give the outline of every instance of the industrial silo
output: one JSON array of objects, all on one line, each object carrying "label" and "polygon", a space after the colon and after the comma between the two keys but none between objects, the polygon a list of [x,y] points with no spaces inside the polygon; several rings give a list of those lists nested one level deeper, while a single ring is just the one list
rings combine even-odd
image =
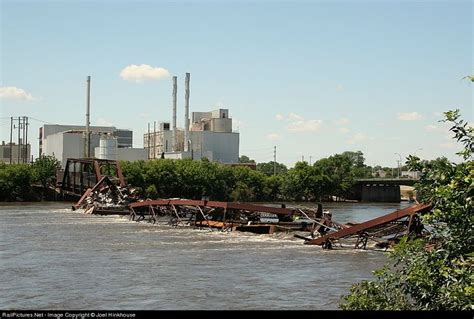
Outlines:
[{"label": "industrial silo", "polygon": [[113,160],[117,160],[117,144],[118,146],[117,138],[113,136],[107,134],[103,134],[100,139],[99,148],[99,154],[98,158],[101,159]]}]

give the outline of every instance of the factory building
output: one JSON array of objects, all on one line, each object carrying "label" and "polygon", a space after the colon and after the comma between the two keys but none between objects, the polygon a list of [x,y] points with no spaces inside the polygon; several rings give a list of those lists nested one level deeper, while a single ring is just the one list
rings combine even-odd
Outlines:
[{"label": "factory building", "polygon": [[13,163],[11,164],[24,163],[28,163],[31,161],[30,157],[31,151],[30,144],[24,145],[26,144],[6,143],[3,140],[0,146],[0,162],[8,164]]},{"label": "factory building", "polygon": [[[45,125],[39,129],[39,155],[51,155],[57,158],[64,167],[68,158],[84,158],[86,153],[86,139],[85,126],[67,125]],[[90,126],[90,151],[91,157],[106,159],[127,160],[138,160],[147,158],[146,149],[140,149],[132,148],[133,135],[133,131],[112,127]]]},{"label": "factory building", "polygon": [[189,86],[190,74],[186,73],[185,88],[185,106],[184,129],[178,129],[176,125],[176,106],[177,78],[173,76],[173,122],[171,126],[169,122],[159,123],[158,129],[154,124],[152,129],[148,125],[148,132],[144,134],[144,146],[147,150],[149,159],[166,158],[177,159],[190,158],[198,160],[204,157],[212,161],[231,164],[232,163],[238,163],[239,157],[239,132],[232,132],[232,119],[230,118],[228,109],[219,109],[207,112],[192,112],[192,117],[190,121],[189,116]]}]

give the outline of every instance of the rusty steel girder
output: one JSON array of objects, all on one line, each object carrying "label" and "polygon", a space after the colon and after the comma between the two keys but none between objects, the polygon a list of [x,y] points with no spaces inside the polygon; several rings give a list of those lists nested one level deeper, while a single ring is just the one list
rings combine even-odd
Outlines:
[{"label": "rusty steel girder", "polygon": [[402,209],[362,223],[346,228],[340,230],[320,237],[312,240],[307,241],[305,244],[314,245],[320,245],[324,244],[328,240],[338,239],[354,235],[365,232],[372,228],[384,225],[409,216],[412,216],[418,213],[421,213],[430,209],[432,205],[430,204],[417,204],[406,208]]}]

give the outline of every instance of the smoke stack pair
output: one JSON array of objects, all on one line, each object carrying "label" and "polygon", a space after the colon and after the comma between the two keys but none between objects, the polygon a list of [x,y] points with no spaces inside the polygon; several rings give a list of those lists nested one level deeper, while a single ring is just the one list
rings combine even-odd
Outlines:
[{"label": "smoke stack pair", "polygon": [[190,73],[186,73],[185,82],[185,122],[184,143],[184,151],[187,152],[189,151],[189,96],[190,92],[189,89],[190,77]]},{"label": "smoke stack pair", "polygon": [[[185,120],[184,143],[184,150],[185,152],[189,151],[189,109],[189,93],[190,73],[186,73],[185,82],[185,115],[184,122]],[[176,142],[177,122],[177,76],[173,76],[173,95],[172,93],[173,101],[173,112],[172,127],[173,131],[172,140],[172,149],[176,152],[178,147]]]}]

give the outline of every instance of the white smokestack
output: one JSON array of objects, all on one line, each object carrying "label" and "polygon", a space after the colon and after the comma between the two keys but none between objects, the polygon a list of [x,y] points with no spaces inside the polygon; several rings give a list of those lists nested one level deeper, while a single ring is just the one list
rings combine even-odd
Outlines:
[{"label": "white smokestack", "polygon": [[188,146],[189,140],[189,96],[190,92],[189,89],[190,77],[190,73],[186,73],[185,82],[185,122],[184,143],[184,150],[185,152],[189,151],[189,144]]},{"label": "white smokestack", "polygon": [[177,76],[173,76],[173,91],[172,95],[173,99],[173,108],[172,127],[172,151],[177,151],[176,139],[177,123]]},{"label": "white smokestack", "polygon": [[87,76],[87,85],[86,106],[86,134],[85,153],[85,157],[88,158],[90,157],[90,126],[89,128],[90,122],[90,92],[91,76]]}]

